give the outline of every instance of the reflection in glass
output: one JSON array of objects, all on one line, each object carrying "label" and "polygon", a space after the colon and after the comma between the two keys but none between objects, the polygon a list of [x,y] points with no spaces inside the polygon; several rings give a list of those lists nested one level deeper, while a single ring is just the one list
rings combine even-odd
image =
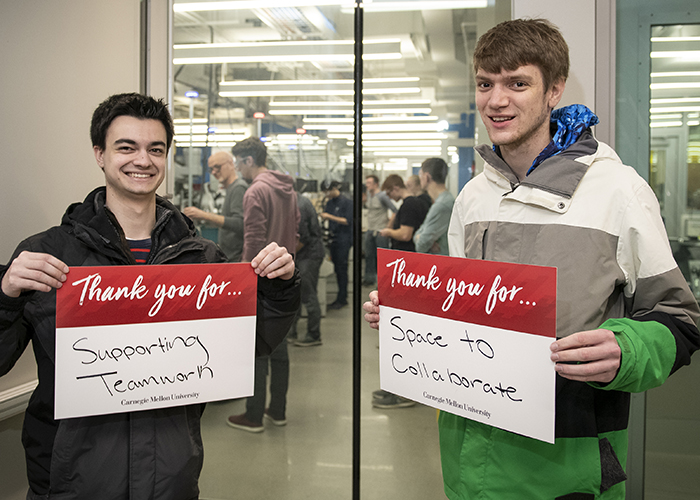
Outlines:
[{"label": "reflection in glass", "polygon": [[[651,26],[650,119],[650,162],[649,181],[659,200],[668,235],[677,261],[696,298],[700,298],[700,69],[698,55],[700,51],[700,24],[695,24]],[[694,364],[679,371],[662,386],[647,392],[647,405],[644,494],[647,499],[681,499],[697,497],[699,485],[696,473],[699,461],[700,439],[697,432],[700,398],[696,389],[700,371],[696,358]]]},{"label": "reflection in glass", "polygon": [[[294,177],[296,190],[310,199],[319,214],[325,205],[322,181],[339,181],[343,195],[353,197],[354,2],[346,1],[271,0],[214,2],[174,1],[173,106],[176,129],[173,173],[174,203],[182,208],[190,205],[219,214],[225,195],[206,162],[215,151],[229,151],[235,143],[251,136],[262,137],[268,150],[267,167]],[[428,1],[375,1],[365,4],[363,51],[363,177],[374,173],[382,181],[392,173],[406,178],[415,173],[426,157],[443,157],[451,167],[447,186],[455,195],[472,174],[474,128],[471,53],[478,35],[495,23],[493,0]],[[243,411],[243,400],[209,404],[203,418],[205,465],[200,484],[203,498],[350,498],[351,489],[352,358],[351,307],[325,311],[336,296],[336,281],[329,260],[321,268],[318,291],[324,315],[321,326],[323,345],[303,348],[289,346],[290,372],[286,426],[267,426],[259,435],[226,427],[226,416]],[[394,413],[371,408],[371,393],[379,387],[376,331],[363,332],[362,498],[439,498],[443,495],[438,450],[435,410],[419,405]],[[216,240],[217,227],[198,222],[203,236]]]}]

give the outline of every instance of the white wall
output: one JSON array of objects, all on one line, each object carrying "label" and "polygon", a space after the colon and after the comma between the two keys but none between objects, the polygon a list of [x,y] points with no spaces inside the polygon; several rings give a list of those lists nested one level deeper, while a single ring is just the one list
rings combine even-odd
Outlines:
[{"label": "white wall", "polygon": [[559,106],[563,106],[571,104],[583,104],[595,110],[595,87],[596,67],[595,63],[596,9],[596,0],[582,0],[562,2],[561,0],[512,0],[512,18],[545,18],[555,24],[561,31],[569,47],[571,65],[570,72],[565,91]]},{"label": "white wall", "polygon": [[[615,0],[583,0],[562,2],[562,0],[510,0],[511,19],[522,18],[545,18],[555,24],[561,31],[569,47],[570,53],[570,71],[564,94],[558,107],[573,104],[584,104],[597,113],[604,127],[604,135],[598,134],[598,137],[610,142],[610,123],[614,127],[614,109],[609,107],[609,95],[597,97],[608,97],[608,101],[599,99],[604,104],[606,109],[596,109],[596,10],[602,4],[607,4]],[[503,20],[498,9],[484,9],[477,13],[481,22],[493,18],[490,22],[478,23],[485,26],[491,26]],[[475,123],[476,127],[475,144],[490,143],[485,127],[477,112]],[[475,169],[477,173],[483,171],[483,161],[477,153],[475,159]],[[614,50],[609,47],[598,47],[598,51]]]},{"label": "white wall", "polygon": [[[139,91],[139,0],[112,0],[108,2],[89,0],[0,0],[0,171],[2,175],[0,186],[0,211],[2,215],[0,247],[0,261],[7,262],[16,245],[24,238],[60,222],[61,216],[70,203],[82,200],[91,189],[103,183],[103,177],[94,160],[89,135],[90,116],[95,107],[111,93]],[[24,470],[17,418],[0,423],[0,499],[25,498],[26,480],[17,470]],[[32,379],[35,375],[31,353],[27,351],[28,356],[6,376],[0,379],[0,391]]]}]

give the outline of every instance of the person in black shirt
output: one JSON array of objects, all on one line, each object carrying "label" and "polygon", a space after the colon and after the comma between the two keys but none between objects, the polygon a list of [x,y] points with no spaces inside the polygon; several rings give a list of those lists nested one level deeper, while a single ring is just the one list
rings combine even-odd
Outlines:
[{"label": "person in black shirt", "polygon": [[328,221],[331,239],[330,247],[331,259],[333,263],[338,285],[338,294],[336,300],[328,306],[328,309],[339,309],[347,305],[348,267],[349,251],[352,245],[353,201],[340,194],[340,183],[336,181],[325,182],[323,187],[327,200],[324,212],[320,213],[321,218]]},{"label": "person in black shirt", "polygon": [[395,250],[411,251],[415,251],[415,245],[413,241],[413,236],[424,220],[429,209],[429,204],[410,194],[404,183],[403,179],[395,173],[387,177],[383,183],[382,188],[392,200],[396,201],[403,200],[403,203],[394,217],[392,227],[383,229],[379,234],[390,238],[391,248]]}]

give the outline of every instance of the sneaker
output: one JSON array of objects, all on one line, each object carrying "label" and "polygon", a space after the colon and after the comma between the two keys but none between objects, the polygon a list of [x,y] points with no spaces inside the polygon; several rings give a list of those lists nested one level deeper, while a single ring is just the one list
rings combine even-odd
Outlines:
[{"label": "sneaker", "polygon": [[229,416],[227,420],[227,424],[232,427],[254,433],[259,433],[264,431],[263,423],[255,423],[249,420],[245,414],[235,415]]},{"label": "sneaker", "polygon": [[415,401],[410,400],[390,393],[384,398],[373,399],[372,406],[376,408],[385,409],[411,407],[415,405]]},{"label": "sneaker", "polygon": [[343,303],[341,303],[336,301],[327,306],[327,309],[331,310],[335,310],[340,309],[343,307],[347,306],[347,302]]},{"label": "sneaker", "polygon": [[303,338],[305,339],[297,340],[294,343],[295,346],[304,347],[322,345],[322,341],[319,339]]},{"label": "sneaker", "polygon": [[373,400],[378,399],[382,399],[392,395],[392,394],[388,392],[381,389],[373,391],[372,396]]},{"label": "sneaker", "polygon": [[288,423],[287,422],[286,418],[279,419],[275,419],[269,412],[269,408],[264,410],[264,418],[270,420],[274,425],[279,426],[284,426]]}]

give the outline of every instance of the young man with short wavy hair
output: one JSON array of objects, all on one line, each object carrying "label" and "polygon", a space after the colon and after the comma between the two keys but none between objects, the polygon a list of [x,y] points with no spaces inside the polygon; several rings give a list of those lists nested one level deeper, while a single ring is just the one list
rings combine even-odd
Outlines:
[{"label": "young man with short wavy hair", "polygon": [[[516,20],[498,24],[479,39],[475,50],[476,104],[493,145],[475,148],[485,161],[485,171],[467,183],[455,202],[448,234],[450,256],[557,267],[557,339],[550,347],[556,373],[555,444],[548,444],[441,411],[439,420],[441,452],[445,491],[449,499],[624,499],[630,392],[640,392],[661,385],[672,373],[690,361],[691,354],[700,347],[700,337],[696,325],[700,310],[671,253],[657,200],[647,183],[631,168],[622,164],[612,148],[596,139],[591,129],[599,120],[586,106],[576,105],[555,109],[563,93],[569,68],[568,47],[559,30],[546,20]],[[367,320],[375,327],[378,320],[378,297],[374,291],[365,307]]]}]

